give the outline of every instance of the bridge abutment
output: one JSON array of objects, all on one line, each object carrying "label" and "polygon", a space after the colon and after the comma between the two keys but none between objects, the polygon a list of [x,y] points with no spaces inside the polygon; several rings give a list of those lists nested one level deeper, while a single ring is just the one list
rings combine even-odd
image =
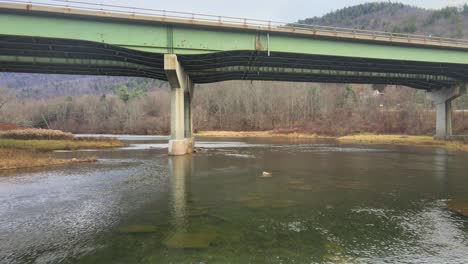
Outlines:
[{"label": "bridge abutment", "polygon": [[193,83],[180,64],[175,54],[165,54],[164,61],[164,68],[169,82],[171,86],[171,138],[169,142],[168,152],[169,155],[176,156],[189,154],[193,152],[194,143],[192,121],[192,114],[191,107],[193,95]]},{"label": "bridge abutment", "polygon": [[435,137],[438,139],[449,140],[452,136],[452,101],[466,92],[467,83],[462,85],[452,86],[452,87],[433,90],[429,92],[428,97],[435,103],[436,107],[436,132]]}]

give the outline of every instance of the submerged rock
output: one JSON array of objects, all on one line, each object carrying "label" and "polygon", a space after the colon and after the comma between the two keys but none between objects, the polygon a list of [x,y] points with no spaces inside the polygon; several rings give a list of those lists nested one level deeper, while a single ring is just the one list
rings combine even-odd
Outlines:
[{"label": "submerged rock", "polygon": [[276,209],[281,208],[286,208],[296,206],[300,203],[297,202],[292,200],[281,200],[267,199],[263,197],[256,195],[250,195],[240,199],[240,202],[245,206],[249,208],[255,209],[266,208],[272,208]]},{"label": "submerged rock", "polygon": [[270,172],[266,172],[264,171],[261,176],[258,177],[263,178],[271,178],[272,177],[272,173]]},{"label": "submerged rock", "polygon": [[122,233],[152,233],[157,231],[157,229],[155,226],[149,225],[129,225],[131,226],[127,226],[119,228],[119,232]]},{"label": "submerged rock", "polygon": [[276,200],[278,201],[274,201],[271,205],[272,208],[286,208],[293,207],[299,205],[299,203],[295,201],[291,200]]},{"label": "submerged rock", "polygon": [[310,186],[304,185],[300,186],[298,185],[296,186],[291,186],[288,188],[292,190],[307,191],[313,191],[314,189],[314,188]]},{"label": "submerged rock", "polygon": [[255,199],[247,201],[246,201],[243,203],[246,207],[255,209],[262,208],[266,207],[267,205],[266,201],[262,199]]},{"label": "submerged rock", "polygon": [[292,180],[288,182],[289,186],[289,189],[293,190],[306,191],[313,191],[314,189],[312,186],[308,185],[303,181],[297,180]]},{"label": "submerged rock", "polygon": [[468,201],[452,200],[451,200],[447,202],[447,206],[450,210],[455,212],[459,214],[465,216],[463,217],[468,217]]},{"label": "submerged rock", "polygon": [[353,181],[349,181],[347,182],[342,182],[337,184],[336,187],[345,189],[356,190],[368,190],[369,188],[369,184],[364,182]]},{"label": "submerged rock", "polygon": [[204,249],[209,248],[211,242],[217,238],[217,233],[212,230],[206,230],[204,231],[192,232],[188,232],[180,231],[170,235],[163,242],[164,245],[169,248],[182,249]]},{"label": "submerged rock", "polygon": [[258,195],[247,195],[249,196],[242,197],[239,201],[245,206],[249,208],[257,209],[259,208],[263,208],[267,206],[266,200],[262,197]]},{"label": "submerged rock", "polygon": [[288,184],[293,185],[301,185],[305,184],[305,182],[300,180],[292,180],[288,182]]},{"label": "submerged rock", "polygon": [[209,215],[208,214],[211,208],[207,207],[195,207],[189,211],[188,214],[189,217],[197,217]]}]

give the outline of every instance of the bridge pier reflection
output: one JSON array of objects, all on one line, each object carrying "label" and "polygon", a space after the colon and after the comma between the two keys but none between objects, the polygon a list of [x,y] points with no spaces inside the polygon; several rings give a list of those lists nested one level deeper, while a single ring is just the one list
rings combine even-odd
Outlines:
[{"label": "bridge pier reflection", "polygon": [[178,228],[184,228],[187,217],[187,209],[188,195],[190,184],[190,180],[192,173],[192,157],[187,155],[188,156],[183,156],[171,157],[169,160],[170,175],[170,179],[172,207],[171,209],[175,226]]}]

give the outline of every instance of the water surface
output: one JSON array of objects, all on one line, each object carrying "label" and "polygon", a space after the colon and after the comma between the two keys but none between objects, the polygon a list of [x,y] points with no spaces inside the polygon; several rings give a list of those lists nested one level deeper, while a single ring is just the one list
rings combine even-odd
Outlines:
[{"label": "water surface", "polygon": [[[3,173],[0,177],[0,263],[396,263],[468,263],[468,220],[450,211],[445,203],[449,199],[468,200],[467,153],[448,153],[442,149],[427,149],[405,147],[345,145],[322,141],[276,139],[205,139],[196,141],[201,152],[185,157],[167,157],[167,138],[124,136],[131,144],[127,148],[98,151],[56,152],[57,157],[98,157],[100,162],[93,164],[75,164],[51,169]],[[263,171],[271,172],[272,178],[261,178]]]}]

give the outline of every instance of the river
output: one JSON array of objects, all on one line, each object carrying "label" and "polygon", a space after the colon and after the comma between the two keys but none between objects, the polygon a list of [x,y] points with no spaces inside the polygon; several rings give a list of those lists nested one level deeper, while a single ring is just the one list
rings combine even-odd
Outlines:
[{"label": "river", "polygon": [[[56,157],[97,157],[99,162],[92,164],[76,164],[46,169],[4,173],[0,175],[0,263],[255,263],[468,263],[468,220],[447,209],[447,199],[468,200],[468,153],[449,153],[442,149],[384,146],[341,145],[328,141],[280,139],[198,139],[197,145],[202,151],[187,157],[167,157],[167,137],[122,136],[132,145],[121,149],[94,151],[55,152]],[[271,173],[271,177],[261,177],[264,172]]]}]

